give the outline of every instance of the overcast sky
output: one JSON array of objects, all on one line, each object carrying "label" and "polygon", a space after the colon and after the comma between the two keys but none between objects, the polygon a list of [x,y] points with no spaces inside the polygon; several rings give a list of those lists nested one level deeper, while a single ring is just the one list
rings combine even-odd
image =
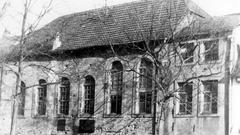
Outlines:
[{"label": "overcast sky", "polygon": [[[40,26],[42,26],[56,18],[63,15],[70,14],[75,12],[79,12],[91,9],[102,7],[107,3],[108,6],[127,2],[135,1],[137,0],[54,0],[51,12],[46,15],[41,22]],[[213,16],[216,16],[229,14],[236,13],[240,13],[240,0],[192,0],[196,3],[203,9],[208,13]],[[19,27],[21,22],[20,15],[23,10],[23,1],[25,0],[6,0],[4,1],[10,1],[9,8],[8,6],[7,12],[3,18],[0,18],[0,32],[1,34],[1,29],[3,29],[3,27],[7,28],[10,32],[14,34],[18,34],[19,32]],[[46,4],[50,0],[33,0],[33,2],[29,17],[30,20],[34,20],[42,7],[47,5]],[[0,0],[1,5],[4,0],[1,0]]]}]

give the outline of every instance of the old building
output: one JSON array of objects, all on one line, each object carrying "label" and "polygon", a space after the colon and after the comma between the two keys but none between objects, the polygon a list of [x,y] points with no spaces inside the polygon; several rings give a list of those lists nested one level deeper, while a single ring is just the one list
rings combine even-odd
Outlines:
[{"label": "old building", "polygon": [[[229,125],[233,134],[239,133],[240,125],[233,117],[238,113],[236,105],[239,85],[238,57],[232,54],[238,54],[237,49],[239,43],[238,34],[239,14],[230,15],[222,17],[211,17],[190,0],[155,0],[151,1],[145,0],[77,13],[60,17],[30,35],[26,43],[27,52],[23,67],[21,90],[17,96],[18,108],[17,133],[21,135],[42,134],[42,135],[80,134],[86,133],[99,135],[100,134],[140,134],[144,135],[152,133],[152,120],[154,112],[153,97],[153,91],[156,86],[153,80],[156,74],[154,61],[142,51],[143,44],[150,36],[150,41],[171,46],[173,42],[170,37],[174,34],[179,45],[179,52],[184,62],[183,66],[179,64],[180,59],[170,59],[174,63],[171,69],[177,70],[180,66],[184,68],[173,84],[169,87],[169,91],[175,90],[166,103],[167,107],[161,112],[162,104],[160,100],[156,105],[157,116],[156,123],[156,133],[167,135],[225,135],[226,116],[230,119]],[[11,122],[11,104],[16,81],[14,57],[17,57],[17,52],[9,56],[10,61],[2,65],[1,84],[1,107],[0,134],[9,134]],[[225,88],[234,89],[230,94],[230,108],[229,115],[226,114]],[[232,77],[226,77],[226,68],[230,64]],[[231,52],[231,61],[226,65],[226,57]],[[231,80],[230,86],[226,85],[226,79]],[[162,99],[159,91],[157,99]],[[233,46],[229,52],[227,51],[229,46]],[[162,61],[164,65],[170,61]],[[188,78],[193,78],[186,84]],[[160,48],[157,43],[156,50]],[[161,119],[157,119],[162,114]],[[231,19],[231,23],[227,22]]]}]

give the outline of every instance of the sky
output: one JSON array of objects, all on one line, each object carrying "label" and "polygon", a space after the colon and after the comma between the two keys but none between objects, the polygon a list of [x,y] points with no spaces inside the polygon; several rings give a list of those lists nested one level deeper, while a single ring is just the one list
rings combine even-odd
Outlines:
[{"label": "sky", "polygon": [[[77,12],[79,12],[102,7],[106,5],[109,6],[127,2],[138,1],[136,0],[53,0],[53,1],[50,12],[41,20],[39,27],[44,26],[44,25],[61,16]],[[2,32],[6,28],[11,33],[15,35],[20,33],[20,29],[19,27],[21,23],[21,19],[20,17],[23,10],[23,1],[25,0],[1,0],[0,3],[1,8],[4,1],[9,1],[8,7],[4,16],[0,18],[0,37]],[[235,13],[240,13],[240,0],[191,0],[196,3],[204,10],[208,13],[213,16],[218,16]],[[49,0],[33,0],[31,8],[28,19],[30,22],[34,21],[41,10],[42,8],[47,6],[49,2]]]}]

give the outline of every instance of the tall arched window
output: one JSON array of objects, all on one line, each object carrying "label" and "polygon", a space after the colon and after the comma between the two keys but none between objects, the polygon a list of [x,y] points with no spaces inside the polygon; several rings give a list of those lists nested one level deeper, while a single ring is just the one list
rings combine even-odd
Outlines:
[{"label": "tall arched window", "polygon": [[85,105],[84,112],[92,115],[94,114],[94,106],[95,90],[95,81],[93,77],[89,75],[85,77],[85,81],[84,85],[85,91]]},{"label": "tall arched window", "polygon": [[111,113],[120,114],[121,114],[122,98],[123,81],[123,67],[120,61],[114,61],[112,64],[111,76],[112,82],[111,100]]},{"label": "tall arched window", "polygon": [[69,107],[70,91],[70,83],[68,78],[64,77],[61,79],[60,94],[60,101],[59,99],[60,105],[60,114],[68,115],[69,113]]},{"label": "tall arched window", "polygon": [[26,86],[24,82],[21,82],[20,91],[19,99],[18,110],[18,115],[20,115],[24,116],[25,101],[26,90]]},{"label": "tall arched window", "polygon": [[140,67],[139,70],[140,74],[139,79],[139,112],[142,113],[151,114],[152,94],[152,79],[153,75],[152,69],[153,71],[153,66],[152,62],[148,59],[147,58],[143,58],[141,61]]},{"label": "tall arched window", "polygon": [[46,81],[42,79],[39,80],[38,95],[38,115],[44,115],[46,114],[46,110],[47,96],[47,88]]}]

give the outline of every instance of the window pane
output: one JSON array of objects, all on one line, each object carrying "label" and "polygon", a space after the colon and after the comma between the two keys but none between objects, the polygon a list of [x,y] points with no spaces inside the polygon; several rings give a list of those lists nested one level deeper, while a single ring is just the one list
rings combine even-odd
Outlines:
[{"label": "window pane", "polygon": [[121,110],[122,102],[122,96],[120,95],[118,95],[117,102],[117,112],[116,110],[117,114],[121,114]]},{"label": "window pane", "polygon": [[79,133],[94,133],[95,127],[95,120],[79,120]]},{"label": "window pane", "polygon": [[208,80],[210,81],[205,81],[203,82],[204,88],[204,110],[202,111],[212,113],[217,113],[217,109],[218,103],[217,105],[218,97],[218,81],[216,80]]},{"label": "window pane", "polygon": [[188,102],[187,105],[186,110],[187,108],[186,112],[187,110],[187,114],[191,114],[192,112],[192,102]]},{"label": "window pane", "polygon": [[140,94],[140,100],[139,105],[140,109],[140,113],[144,113],[151,114],[151,108],[152,104],[151,106],[152,98],[152,94],[149,92],[142,92],[138,93]]},{"label": "window pane", "polygon": [[60,113],[66,115],[68,115],[69,111],[69,107],[70,91],[70,83],[68,79],[66,78],[62,78],[62,80],[60,90]]},{"label": "window pane", "polygon": [[181,92],[180,94],[179,92],[180,103],[184,103],[188,100],[186,100],[187,98],[187,94],[183,92]]},{"label": "window pane", "polygon": [[211,92],[205,92],[204,97],[204,102],[211,102],[212,97]]},{"label": "window pane", "polygon": [[215,101],[212,103],[212,107],[211,110],[212,108],[212,113],[217,113],[217,107],[218,109],[217,105],[217,101]]},{"label": "window pane", "polygon": [[45,115],[46,113],[47,96],[47,88],[46,81],[42,79],[39,80],[38,95],[38,115]]},{"label": "window pane", "polygon": [[205,55],[205,60],[208,61],[218,60],[219,59],[219,55],[218,53],[219,47],[218,40],[211,40],[213,41],[208,41],[204,42],[205,48],[205,52],[206,50]]},{"label": "window pane", "polygon": [[123,79],[123,67],[120,61],[114,61],[112,64],[112,69],[111,73],[112,81],[112,91],[116,92],[116,94],[115,95],[111,95],[111,113],[121,114],[122,97],[122,93]]},{"label": "window pane", "polygon": [[193,84],[191,83],[178,83],[178,84],[180,88],[179,95],[178,93],[179,97],[179,113],[182,114],[191,114],[192,112],[192,98]]},{"label": "window pane", "polygon": [[193,62],[194,47],[194,44],[192,43],[185,43],[185,44],[181,46],[182,52],[181,53],[183,60],[185,60],[186,63],[190,63]]},{"label": "window pane", "polygon": [[57,123],[57,131],[65,131],[66,120],[58,120]]},{"label": "window pane", "polygon": [[204,103],[204,112],[211,112],[211,103]]},{"label": "window pane", "polygon": [[117,109],[116,102],[116,95],[111,95],[111,113],[116,113],[116,107]]},{"label": "window pane", "polygon": [[152,87],[152,70],[153,66],[151,61],[145,58],[144,57],[141,61],[140,70],[139,68],[140,73],[139,80],[139,86],[140,88],[151,89]]},{"label": "window pane", "polygon": [[180,103],[179,109],[180,113],[185,113],[186,111],[186,104],[184,103]]},{"label": "window pane", "polygon": [[90,76],[86,76],[85,81],[84,88],[85,86],[85,113],[92,114],[94,114],[94,104],[95,88],[95,81],[93,77],[89,75]]},{"label": "window pane", "polygon": [[152,111],[151,107],[152,109],[152,103],[151,105],[152,101],[152,96],[151,92],[146,92],[147,97],[146,106],[146,112],[147,114],[151,114],[151,109]]}]

